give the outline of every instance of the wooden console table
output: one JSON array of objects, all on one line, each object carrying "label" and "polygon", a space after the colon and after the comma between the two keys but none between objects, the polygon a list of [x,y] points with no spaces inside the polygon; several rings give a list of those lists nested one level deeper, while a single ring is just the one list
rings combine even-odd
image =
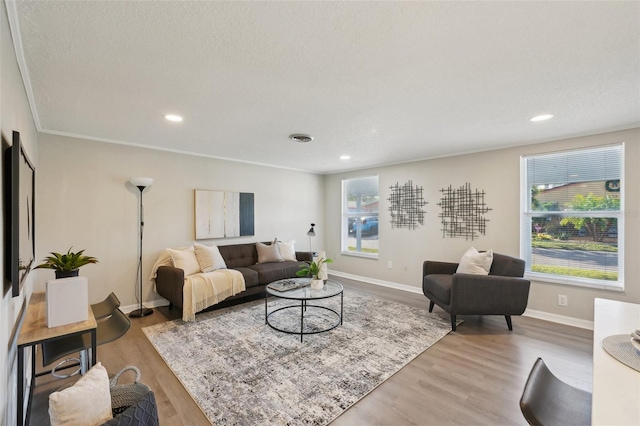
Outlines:
[{"label": "wooden console table", "polygon": [[[96,336],[97,324],[90,305],[88,308],[88,320],[56,327],[48,328],[46,324],[46,307],[45,292],[33,292],[26,310],[25,317],[20,331],[17,344],[18,372],[17,425],[28,424],[31,400],[36,377],[35,368],[36,362],[35,347],[44,342],[78,334],[91,333],[91,366],[95,365],[96,359]],[[31,374],[32,380],[27,397],[26,419],[23,411],[25,394],[24,383],[24,352],[27,347],[32,347],[31,356]]]}]

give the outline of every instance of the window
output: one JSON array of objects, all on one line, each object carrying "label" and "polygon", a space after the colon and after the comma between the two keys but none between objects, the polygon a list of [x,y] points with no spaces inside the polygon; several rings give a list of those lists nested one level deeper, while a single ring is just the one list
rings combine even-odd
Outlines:
[{"label": "window", "polygon": [[526,260],[526,274],[528,278],[558,283],[623,290],[624,219],[623,144],[609,146],[521,157],[521,256]]},{"label": "window", "polygon": [[343,205],[342,222],[342,253],[377,258],[378,254],[378,206],[379,202],[378,189],[378,176],[342,180]]}]

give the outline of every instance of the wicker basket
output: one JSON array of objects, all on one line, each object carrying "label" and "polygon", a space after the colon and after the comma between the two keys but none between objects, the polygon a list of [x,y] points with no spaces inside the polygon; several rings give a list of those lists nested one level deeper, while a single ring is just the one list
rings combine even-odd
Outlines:
[{"label": "wicker basket", "polygon": [[[129,407],[136,404],[150,389],[147,385],[139,382],[141,374],[138,368],[134,366],[126,366],[110,380],[110,387],[112,408],[112,412],[114,417],[123,412]],[[135,379],[134,383],[124,384],[118,384],[118,381],[121,375],[128,371],[133,371],[135,374]]]}]

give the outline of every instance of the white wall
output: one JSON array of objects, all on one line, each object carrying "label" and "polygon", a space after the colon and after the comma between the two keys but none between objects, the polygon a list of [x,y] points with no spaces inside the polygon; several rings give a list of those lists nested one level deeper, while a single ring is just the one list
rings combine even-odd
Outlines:
[{"label": "white wall", "polygon": [[[314,240],[314,249],[318,249],[323,240],[324,223],[323,212],[324,177],[313,174],[214,159],[44,134],[39,134],[39,162],[37,178],[39,192],[36,215],[38,247],[36,258],[40,260],[51,251],[65,251],[72,246],[98,258],[100,263],[83,267],[80,274],[88,277],[90,303],[102,300],[113,290],[124,305],[135,305],[135,289],[139,241],[138,226],[139,190],[127,183],[131,176],[154,177],[154,184],[144,192],[145,223],[144,244],[144,301],[151,301],[159,298],[147,279],[159,253],[165,248],[192,244],[194,240],[194,189],[226,190],[255,193],[255,236],[206,241],[222,245],[271,240],[276,237],[282,240],[296,239],[298,251],[309,250],[307,232],[311,222],[318,224],[318,236]],[[37,270],[36,289],[43,289],[45,280],[54,278],[51,270]]]},{"label": "white wall", "polygon": [[[636,165],[640,163],[640,129],[628,130],[547,143],[430,160],[327,176],[325,181],[327,230],[325,243],[328,256],[334,259],[332,270],[413,287],[421,292],[422,261],[427,260],[457,261],[469,246],[519,256],[519,244],[520,156],[524,155],[598,145],[625,142],[625,181],[626,188],[625,223],[625,293],[620,293],[536,282],[532,283],[528,309],[590,321],[593,317],[593,298],[598,297],[638,303],[640,299],[640,248],[638,235],[640,235],[640,193],[639,189],[640,171]],[[341,197],[341,179],[348,177],[365,176],[379,174],[380,207],[379,238],[379,260],[340,255]],[[450,185],[456,188],[461,186],[470,181],[472,188],[486,191],[485,201],[492,210],[485,215],[489,220],[486,235],[473,241],[462,238],[443,238],[438,214],[441,210],[437,204],[442,196],[439,190]],[[414,231],[403,229],[391,229],[388,198],[390,194],[390,186],[396,183],[403,184],[409,180],[424,188],[424,197],[427,202],[425,224]],[[557,293],[568,295],[569,307],[558,307]],[[387,269],[388,260],[393,261],[394,269]]]},{"label": "white wall", "polygon": [[[4,0],[0,5],[0,130],[10,144],[12,140],[12,130],[20,131],[22,141],[30,160],[37,166],[37,134],[15,55]],[[3,295],[0,307],[0,348],[0,383],[0,424],[15,424],[16,390],[16,373],[17,369],[16,348],[12,346],[10,340],[18,319],[18,315],[23,304],[30,294],[33,280],[33,276],[29,275],[21,296],[13,298],[10,291]],[[0,276],[4,276],[4,261],[0,261]],[[0,259],[4,259],[4,247],[0,244]],[[0,187],[2,186],[3,174],[0,174]],[[4,241],[4,234],[0,239]],[[0,229],[0,235],[4,231]]]}]

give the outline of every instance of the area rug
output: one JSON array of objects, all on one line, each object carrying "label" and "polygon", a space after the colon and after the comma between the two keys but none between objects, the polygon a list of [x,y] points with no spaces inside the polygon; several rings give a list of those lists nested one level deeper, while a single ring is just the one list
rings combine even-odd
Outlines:
[{"label": "area rug", "polygon": [[[303,343],[298,336],[279,332],[266,325],[264,301],[256,301],[218,311],[199,314],[194,324],[176,320],[143,328],[144,333],[211,422],[216,425],[323,425],[327,424],[452,330],[449,322],[427,311],[345,290],[343,324],[328,332],[304,336]],[[300,309],[286,309],[271,316],[279,328],[294,329],[300,325]],[[305,314],[308,330],[328,324],[336,319],[327,311],[309,308]],[[269,311],[292,302],[269,298]],[[339,311],[340,297],[324,300],[323,304]]]}]

